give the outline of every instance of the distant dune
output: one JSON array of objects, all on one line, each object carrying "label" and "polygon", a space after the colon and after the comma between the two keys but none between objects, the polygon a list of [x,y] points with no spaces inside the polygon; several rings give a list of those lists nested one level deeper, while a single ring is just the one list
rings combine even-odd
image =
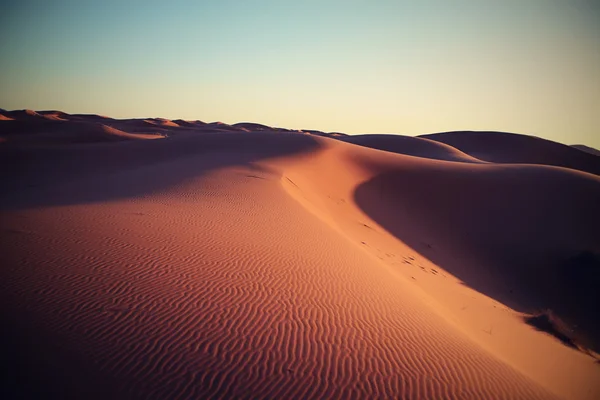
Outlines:
[{"label": "distant dune", "polygon": [[245,129],[249,131],[271,131],[274,129],[270,127],[265,125],[253,123],[249,123],[245,122],[247,123],[239,123],[233,124],[234,127],[241,128]]},{"label": "distant dune", "polygon": [[600,180],[597,157],[576,148],[528,136],[503,133],[452,132],[412,137],[393,135],[347,135],[309,130],[290,130],[251,123],[225,124],[155,118],[122,120],[94,115],[71,115],[56,111],[2,111],[0,125],[0,240],[0,285],[3,380],[0,391],[6,398],[165,399],[227,398],[288,399],[336,398],[469,399],[600,399],[598,287],[600,282]]},{"label": "distant dune", "polygon": [[68,114],[58,111],[40,111],[37,113],[47,119],[52,120],[61,121],[65,121],[69,118]]},{"label": "distant dune", "polygon": [[179,126],[182,127],[190,127],[188,128],[196,127],[204,125],[206,125],[207,124],[203,122],[198,120],[192,121],[188,121],[179,119],[172,121],[175,123]]},{"label": "distant dune", "polygon": [[419,137],[438,141],[454,147],[476,158],[486,161],[497,163],[515,163],[552,165],[575,169],[600,175],[600,159],[587,154],[583,155],[572,147],[533,136],[513,134],[500,132],[484,132],[458,131],[423,135]]},{"label": "distant dune", "polygon": [[156,118],[152,119],[147,119],[143,121],[152,125],[156,125],[164,127],[178,127],[180,126],[176,123],[167,119],[159,118]]},{"label": "distant dune", "polygon": [[571,145],[571,147],[575,148],[582,151],[598,156],[600,156],[600,150],[587,146],[583,145]]},{"label": "distant dune", "polygon": [[346,136],[340,139],[346,142],[352,143],[371,148],[408,155],[439,160],[482,163],[482,161],[462,152],[451,146],[432,140],[421,138],[397,135],[375,134],[368,134],[366,135],[358,135]]},{"label": "distant dune", "polygon": [[[4,135],[5,143],[10,144],[18,144],[27,146],[34,145],[56,145],[68,143],[92,143],[142,139],[154,139],[163,137],[159,132],[146,134],[136,133],[128,133],[107,125],[95,122],[86,123],[76,122],[69,122],[48,124],[35,122],[17,121],[4,127],[0,126],[0,133]],[[50,121],[60,121],[57,119],[53,119],[49,118]]]}]

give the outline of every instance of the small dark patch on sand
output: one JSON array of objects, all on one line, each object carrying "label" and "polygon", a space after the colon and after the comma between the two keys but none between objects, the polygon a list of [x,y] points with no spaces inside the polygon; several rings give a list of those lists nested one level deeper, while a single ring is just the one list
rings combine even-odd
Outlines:
[{"label": "small dark patch on sand", "polygon": [[540,314],[531,316],[527,316],[523,319],[527,324],[535,328],[536,330],[548,333],[556,338],[566,345],[573,348],[578,348],[575,343],[564,331],[566,328],[560,326],[554,315],[550,312],[545,312]]}]

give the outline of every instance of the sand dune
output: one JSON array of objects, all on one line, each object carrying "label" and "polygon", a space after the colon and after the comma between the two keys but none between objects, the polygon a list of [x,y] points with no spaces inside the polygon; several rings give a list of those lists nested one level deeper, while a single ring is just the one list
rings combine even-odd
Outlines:
[{"label": "sand dune", "polygon": [[179,126],[182,127],[197,127],[201,126],[206,125],[206,123],[200,120],[190,121],[179,119],[172,121],[175,123]]},{"label": "sand dune", "polygon": [[98,122],[102,122],[106,123],[110,120],[111,121],[115,121],[114,119],[109,117],[95,114],[67,114],[62,118],[72,121],[79,121]]},{"label": "sand dune", "polygon": [[332,133],[323,132],[316,130],[314,130],[302,129],[301,132],[317,136],[328,137],[339,137],[346,136],[346,135],[339,133],[336,132]]},{"label": "sand dune", "polygon": [[207,123],[206,128],[212,128],[213,130],[224,131],[250,131],[241,127],[236,127],[220,121],[216,121],[218,122]]},{"label": "sand dune", "polygon": [[43,118],[43,116],[35,111],[26,109],[24,110],[15,110],[11,111],[5,110],[3,112],[4,115],[12,119],[32,120],[38,120],[42,118]]},{"label": "sand dune", "polygon": [[[16,122],[13,130],[5,136],[7,144],[18,145],[57,145],[63,143],[95,143],[127,140],[150,139],[162,138],[163,136],[157,133],[151,134],[127,133],[107,125],[96,123],[86,123],[70,122],[55,124],[43,124],[36,123],[32,124]],[[57,118],[51,121],[58,121]]]},{"label": "sand dune", "polygon": [[432,140],[427,139],[397,135],[381,134],[370,134],[366,135],[360,135],[346,136],[340,139],[346,142],[376,149],[408,155],[433,159],[451,161],[470,162],[481,163],[482,161],[462,152],[451,146]]},{"label": "sand dune", "polygon": [[[578,340],[600,352],[600,327],[596,314],[600,298],[597,293],[598,275],[594,272],[581,270],[575,273],[567,263],[571,259],[585,253],[600,254],[600,216],[597,210],[600,203],[600,178],[595,175],[581,173],[566,169],[547,168],[540,166],[480,166],[467,168],[421,165],[414,169],[386,172],[359,186],[356,192],[357,203],[376,221],[414,249],[423,243],[430,245],[422,253],[429,259],[472,287],[514,309],[526,312],[551,309],[571,326],[577,328]],[[381,187],[389,187],[383,201],[377,202]],[[480,275],[481,265],[485,265],[485,275]],[[417,225],[419,229],[406,229]]]},{"label": "sand dune", "polygon": [[580,145],[571,145],[571,147],[575,148],[582,151],[598,156],[600,156],[600,151],[594,148],[588,146],[582,145],[578,144]]},{"label": "sand dune", "polygon": [[152,119],[147,119],[143,121],[146,122],[152,125],[156,125],[164,127],[178,127],[180,126],[176,123],[167,119],[159,118],[156,118]]},{"label": "sand dune", "polygon": [[232,126],[245,129],[249,131],[270,131],[274,130],[274,129],[268,126],[260,124],[254,123],[242,122],[244,123],[237,123],[232,125]]},{"label": "sand dune", "polygon": [[[600,193],[596,176],[566,169],[541,166],[502,166],[453,163],[420,159],[358,148],[327,151],[320,161],[314,159],[296,166],[299,172],[288,174],[298,186],[311,188],[298,197],[300,201],[378,259],[417,284],[438,304],[440,314],[459,321],[462,329],[468,329],[470,337],[537,381],[546,383],[567,398],[585,397],[596,371],[589,369],[589,361],[579,358],[577,363],[566,347],[556,349],[553,342],[541,343],[542,339],[522,324],[524,316],[551,307],[569,322],[571,338],[597,349],[598,318],[596,314],[598,275],[586,266],[597,270],[600,265],[580,264],[579,273],[569,274],[569,260],[586,252],[600,255],[597,204]],[[549,351],[568,366],[571,373],[548,367]],[[330,162],[336,158],[344,160],[343,166],[331,169]],[[349,204],[348,197],[353,198],[358,211]],[[463,285],[477,290],[477,296]]]},{"label": "sand dune", "polygon": [[45,118],[50,120],[59,121],[66,121],[68,117],[68,114],[58,111],[53,111],[40,111],[37,113],[41,115]]},{"label": "sand dune", "polygon": [[[379,136],[338,139],[317,134],[263,130],[259,124],[220,130],[222,124],[194,127],[161,126],[165,139],[108,141],[85,145],[59,139],[52,145],[0,144],[0,181],[5,189],[0,196],[2,240],[0,290],[4,328],[2,340],[7,393],[25,397],[88,398],[445,398],[594,399],[600,397],[600,370],[594,358],[566,342],[594,350],[597,336],[595,254],[600,254],[600,177],[564,167],[481,162],[452,147],[429,140]],[[535,329],[525,317],[547,309],[569,340]],[[123,129],[129,120],[112,120],[101,131],[116,138],[135,134]],[[0,125],[4,137],[20,136],[33,140],[39,133],[9,133]],[[45,125],[68,127],[76,122],[43,119]]]},{"label": "sand dune", "polygon": [[552,165],[575,169],[600,175],[600,160],[587,154],[582,155],[572,147],[533,136],[515,134],[500,132],[483,132],[461,131],[422,135],[420,137],[445,143],[481,160],[498,163],[519,163]]}]

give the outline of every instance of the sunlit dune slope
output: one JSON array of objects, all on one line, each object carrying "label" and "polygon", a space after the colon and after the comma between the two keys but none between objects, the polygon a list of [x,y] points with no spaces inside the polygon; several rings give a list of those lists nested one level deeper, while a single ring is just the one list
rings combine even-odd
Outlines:
[{"label": "sunlit dune slope", "polygon": [[286,173],[303,191],[287,185],[298,200],[380,261],[420,286],[434,302],[439,313],[458,323],[470,337],[516,368],[568,398],[588,397],[590,388],[598,370],[588,368],[594,363],[555,340],[540,335],[523,324],[523,316],[550,309],[567,326],[570,340],[590,349],[597,349],[598,326],[597,305],[598,266],[578,262],[586,254],[600,254],[598,198],[600,194],[600,180],[594,175],[557,167],[453,163],[409,157],[347,145],[330,145],[328,151],[287,168]]},{"label": "sunlit dune slope", "polygon": [[454,147],[478,159],[498,163],[519,163],[552,165],[575,169],[595,174],[600,176],[600,159],[589,154],[583,154],[572,147],[544,139],[532,136],[500,132],[459,131],[422,135],[420,137],[438,141]]},{"label": "sunlit dune slope", "polygon": [[[0,145],[0,215],[2,234],[0,257],[0,308],[4,326],[2,345],[9,392],[36,399],[43,393],[58,398],[311,398],[596,399],[600,394],[600,368],[591,356],[525,323],[523,316],[548,307],[568,326],[579,324],[572,342],[593,348],[596,315],[588,301],[594,301],[593,277],[585,267],[564,276],[564,267],[583,252],[598,253],[600,177],[587,173],[559,167],[481,163],[451,148],[420,139],[383,151],[317,135],[276,131],[219,131],[216,124],[199,130],[166,125],[162,140],[127,140],[115,142]],[[70,124],[46,120],[46,124]]]}]

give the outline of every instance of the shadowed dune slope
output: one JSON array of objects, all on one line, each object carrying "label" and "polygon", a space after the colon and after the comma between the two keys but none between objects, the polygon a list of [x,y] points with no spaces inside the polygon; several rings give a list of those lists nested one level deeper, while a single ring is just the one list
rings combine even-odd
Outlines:
[{"label": "shadowed dune slope", "polygon": [[118,120],[105,116],[94,114],[66,114],[65,119],[71,121],[84,121],[93,122],[108,123],[113,122]]},{"label": "shadowed dune slope", "polygon": [[600,214],[596,206],[600,200],[600,179],[595,175],[558,167],[517,165],[469,164],[424,159],[337,143],[316,157],[288,166],[285,175],[294,181],[286,186],[296,199],[380,262],[421,288],[434,303],[439,314],[459,324],[468,336],[511,365],[566,398],[593,398],[600,393],[600,388],[595,382],[598,372],[593,359],[568,348],[552,336],[539,334],[524,325],[523,314],[549,309],[562,320],[572,341],[591,349],[597,348],[598,328],[597,303],[598,263],[588,262],[585,254],[598,254]]},{"label": "shadowed dune slope", "polygon": [[180,126],[176,123],[170,120],[161,118],[155,118],[151,119],[146,119],[143,121],[152,125],[156,125],[164,127],[172,127],[176,128]]},{"label": "shadowed dune slope", "polygon": [[362,135],[342,136],[339,140],[371,148],[402,154],[426,158],[441,160],[480,163],[481,161],[450,146],[433,140],[422,138],[388,134],[366,134]]},{"label": "shadowed dune slope", "polygon": [[69,115],[65,113],[60,111],[52,110],[50,111],[40,111],[37,113],[41,115],[45,118],[51,120],[62,121],[66,121]]},{"label": "shadowed dune slope", "polygon": [[207,124],[206,128],[213,128],[220,131],[249,131],[246,129],[241,127],[233,126],[223,122],[218,121],[216,122],[212,122]]},{"label": "shadowed dune slope", "polygon": [[38,120],[43,119],[43,115],[35,111],[27,109],[23,109],[25,110],[15,110],[11,111],[7,110],[3,113],[13,119],[32,120]]},{"label": "shadowed dune slope", "polygon": [[200,127],[207,124],[205,122],[198,120],[191,121],[179,119],[172,121],[175,122],[178,126],[183,127],[193,128],[196,127]]},{"label": "shadowed dune slope", "polygon": [[[83,203],[102,202],[140,196],[164,188],[177,185],[207,170],[234,165],[245,165],[259,159],[309,151],[317,146],[314,136],[260,132],[255,135],[249,135],[245,132],[217,133],[212,132],[199,135],[182,135],[159,140],[128,141],[115,143],[98,143],[93,146],[56,145],[48,146],[0,147],[0,183],[6,189],[0,203],[5,208],[25,208],[70,205]],[[112,181],[114,177],[125,171],[142,169],[152,164],[160,173],[137,181]],[[177,170],[177,174],[168,173],[170,162],[195,159],[198,167]],[[67,196],[63,190],[72,182],[76,182],[78,189],[73,189]]]},{"label": "shadowed dune slope", "polygon": [[118,120],[113,123],[121,129],[128,132],[146,132],[151,130],[160,131],[166,131],[170,129],[179,127],[175,124],[169,125],[170,124],[165,124],[161,121],[159,121],[152,119],[128,119],[124,120]]},{"label": "shadowed dune slope", "polygon": [[48,122],[26,121],[9,121],[0,127],[0,134],[4,137],[7,144],[16,145],[50,145],[88,143],[96,143],[127,140],[156,139],[164,137],[158,133],[150,134],[128,133],[104,124],[93,122],[72,122],[55,119]]},{"label": "shadowed dune slope", "polygon": [[532,136],[500,132],[458,131],[423,135],[418,136],[444,143],[456,148],[476,158],[486,161],[497,163],[510,163],[539,164],[559,166],[583,171],[600,175],[600,159],[563,144]]},{"label": "shadowed dune slope", "polygon": [[432,261],[480,292],[486,294],[519,311],[530,312],[551,309],[572,327],[577,341],[599,352],[600,320],[596,309],[600,301],[597,290],[600,283],[598,272],[586,268],[576,271],[570,263],[571,259],[585,253],[600,254],[600,179],[596,175],[539,166],[474,166],[465,168],[431,165],[413,169],[401,168],[377,176],[357,188],[356,195],[357,203],[376,221],[412,248],[425,243],[432,246],[422,252]]},{"label": "shadowed dune slope", "polygon": [[594,148],[587,146],[578,144],[576,145],[571,145],[571,147],[575,148],[582,151],[598,156],[600,156],[600,151]]},{"label": "shadowed dune slope", "polygon": [[274,130],[274,129],[268,126],[260,124],[255,123],[241,122],[242,123],[237,123],[232,125],[233,127],[246,129],[249,131],[267,131]]},{"label": "shadowed dune slope", "polygon": [[[117,135],[121,140],[127,138],[132,139],[141,138],[140,133],[148,138],[155,136],[167,136],[197,132],[242,132],[267,131],[286,131],[259,124],[249,123],[242,123],[231,125],[220,122],[207,123],[200,121],[171,120],[160,118],[113,119],[108,117],[90,114],[75,114],[71,115],[60,111],[48,111],[17,110],[13,111],[3,111],[0,117],[0,140],[4,143],[17,143],[21,145],[46,143],[53,144],[70,140],[74,143],[87,142],[98,142],[104,140],[114,140]],[[31,137],[22,140],[12,136],[19,134],[35,134],[39,136],[35,138]],[[108,129],[114,132],[107,134],[101,134]],[[99,124],[108,126],[110,128],[100,128]],[[130,137],[126,134],[135,134]],[[56,138],[50,136],[57,134]]]}]

